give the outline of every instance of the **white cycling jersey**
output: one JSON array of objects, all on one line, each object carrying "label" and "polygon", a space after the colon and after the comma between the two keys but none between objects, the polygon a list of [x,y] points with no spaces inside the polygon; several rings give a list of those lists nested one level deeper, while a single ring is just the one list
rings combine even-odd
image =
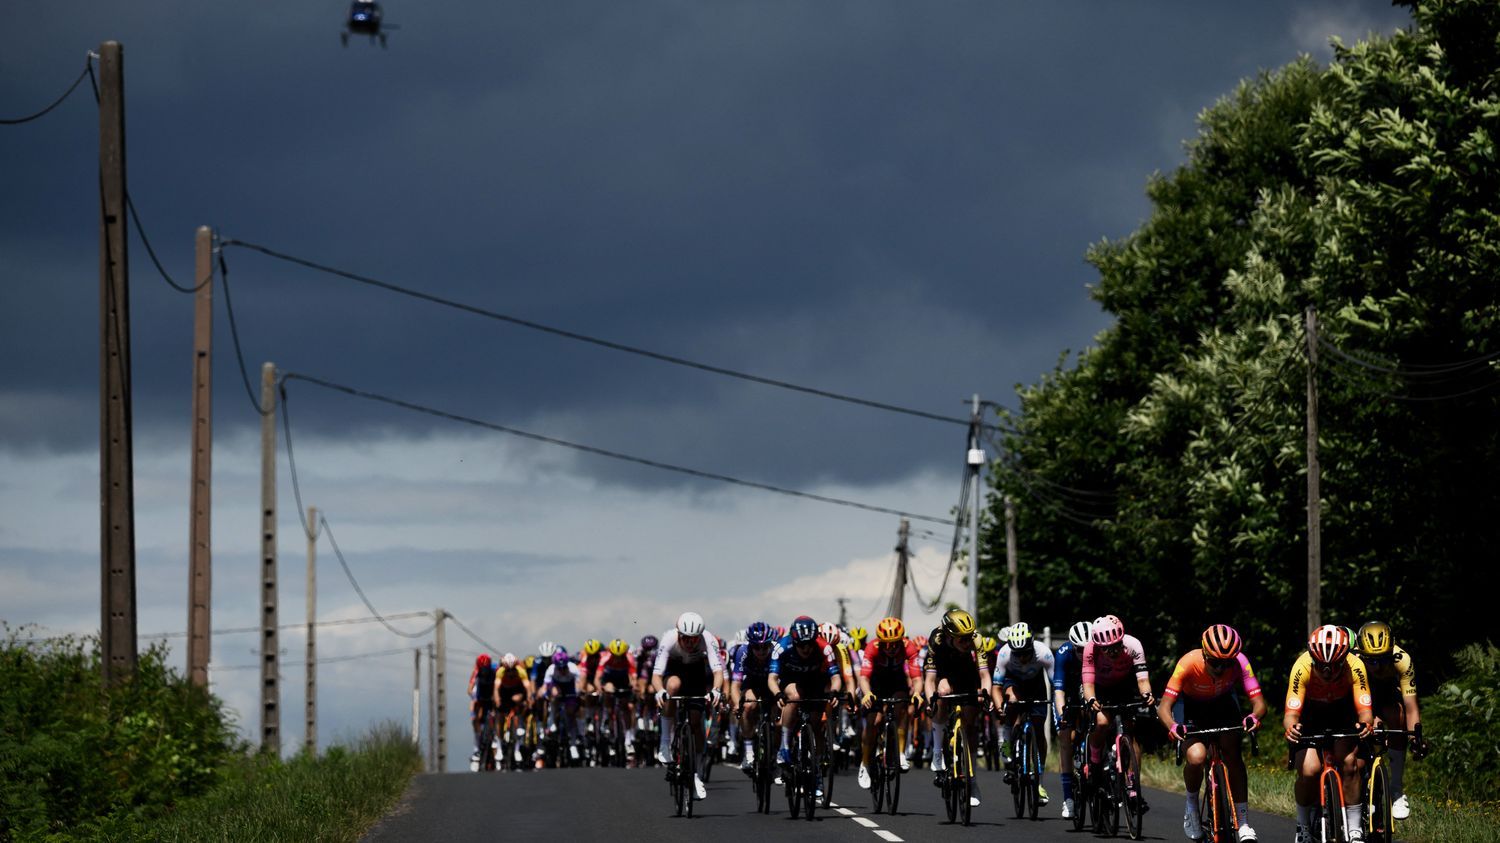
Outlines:
[{"label": "white cycling jersey", "polygon": [[561,686],[570,686],[581,681],[582,672],[578,664],[570,662],[565,665],[553,664],[549,666],[544,678],[544,687]]},{"label": "white cycling jersey", "polygon": [[711,673],[722,673],[723,667],[715,637],[712,632],[706,629],[699,638],[696,647],[691,650],[685,649],[679,639],[678,633],[675,628],[661,635],[653,670],[654,675],[660,676],[665,674],[669,661],[684,665],[697,665],[706,659],[708,668]]},{"label": "white cycling jersey", "polygon": [[996,685],[1007,683],[1021,685],[1035,681],[1040,676],[1050,691],[1054,661],[1054,656],[1050,650],[1034,639],[1031,645],[1032,657],[1027,660],[1020,660],[1013,648],[1008,644],[1001,648],[997,655],[993,679]]}]

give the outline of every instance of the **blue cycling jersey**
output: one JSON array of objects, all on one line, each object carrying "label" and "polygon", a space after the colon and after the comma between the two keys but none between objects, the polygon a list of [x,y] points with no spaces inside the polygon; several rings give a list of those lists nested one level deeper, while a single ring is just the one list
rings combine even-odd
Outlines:
[{"label": "blue cycling jersey", "polygon": [[763,681],[771,672],[772,654],[769,649],[758,658],[749,644],[739,644],[730,651],[731,681],[752,682]]},{"label": "blue cycling jersey", "polygon": [[831,646],[819,639],[814,643],[812,656],[805,658],[799,654],[789,634],[780,639],[773,649],[769,668],[769,672],[780,677],[806,678],[822,674],[832,677],[838,675],[838,663]]},{"label": "blue cycling jersey", "polygon": [[1063,644],[1057,651],[1054,658],[1054,666],[1052,676],[1052,686],[1055,691],[1063,691],[1066,698],[1073,698],[1079,695],[1082,683],[1081,673],[1082,669],[1082,650],[1069,641]]}]

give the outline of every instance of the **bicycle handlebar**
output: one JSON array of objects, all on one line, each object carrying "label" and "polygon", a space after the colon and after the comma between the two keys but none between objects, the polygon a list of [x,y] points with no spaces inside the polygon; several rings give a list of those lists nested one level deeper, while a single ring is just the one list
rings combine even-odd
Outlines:
[{"label": "bicycle handlebar", "polygon": [[1188,731],[1183,733],[1183,738],[1189,738],[1197,736],[1232,732],[1237,733],[1245,733],[1244,726],[1233,726],[1231,727],[1220,727]]}]

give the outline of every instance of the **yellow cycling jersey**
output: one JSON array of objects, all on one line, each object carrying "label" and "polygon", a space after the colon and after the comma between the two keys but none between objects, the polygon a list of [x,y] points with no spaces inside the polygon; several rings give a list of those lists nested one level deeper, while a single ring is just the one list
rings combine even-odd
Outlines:
[{"label": "yellow cycling jersey", "polygon": [[502,668],[497,672],[495,681],[498,686],[505,687],[512,687],[524,685],[527,676],[523,668],[519,666],[510,669]]},{"label": "yellow cycling jersey", "polygon": [[852,677],[852,662],[847,643],[842,642],[834,647],[837,657],[840,675],[844,677]]},{"label": "yellow cycling jersey", "polygon": [[1391,657],[1383,659],[1362,656],[1361,660],[1367,670],[1371,686],[1379,685],[1387,688],[1392,682],[1397,685],[1401,696],[1416,696],[1414,662],[1411,656],[1398,646],[1393,645]]}]

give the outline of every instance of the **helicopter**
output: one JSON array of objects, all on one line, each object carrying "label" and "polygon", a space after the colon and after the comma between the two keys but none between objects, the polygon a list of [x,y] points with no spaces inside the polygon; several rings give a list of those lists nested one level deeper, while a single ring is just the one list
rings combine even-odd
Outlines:
[{"label": "helicopter", "polygon": [[353,0],[348,15],[345,31],[340,34],[342,45],[346,47],[351,35],[367,35],[373,42],[378,40],[382,48],[386,47],[387,41],[386,31],[398,28],[392,24],[382,24],[382,11],[379,3],[374,0]]}]

